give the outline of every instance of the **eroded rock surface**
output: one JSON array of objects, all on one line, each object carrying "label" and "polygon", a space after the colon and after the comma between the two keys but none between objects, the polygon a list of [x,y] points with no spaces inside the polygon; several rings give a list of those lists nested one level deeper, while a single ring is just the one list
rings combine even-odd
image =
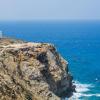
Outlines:
[{"label": "eroded rock surface", "polygon": [[72,84],[72,76],[69,74],[68,69],[68,63],[60,56],[56,50],[53,45],[49,44],[41,43],[28,43],[21,41],[9,39],[0,39],[0,100],[60,100],[62,96],[63,97],[67,96],[69,97],[73,91],[74,90]]}]

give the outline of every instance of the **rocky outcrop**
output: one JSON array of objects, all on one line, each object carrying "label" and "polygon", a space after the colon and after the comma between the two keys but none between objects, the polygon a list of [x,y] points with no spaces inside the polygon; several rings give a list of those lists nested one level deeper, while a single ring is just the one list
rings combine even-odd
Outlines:
[{"label": "rocky outcrop", "polygon": [[41,43],[29,43],[17,40],[7,39],[0,39],[0,100],[60,100],[61,97],[69,97],[73,91],[74,89],[72,85],[72,76],[69,74],[68,69],[68,63],[60,56],[56,50],[53,45],[49,44]]}]

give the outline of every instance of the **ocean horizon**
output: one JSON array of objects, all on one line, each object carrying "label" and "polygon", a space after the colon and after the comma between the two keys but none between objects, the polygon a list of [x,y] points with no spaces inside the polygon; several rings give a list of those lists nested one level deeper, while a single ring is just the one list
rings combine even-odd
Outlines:
[{"label": "ocean horizon", "polygon": [[72,98],[74,99],[81,100],[100,100],[100,21],[50,21],[37,21],[32,21],[12,22],[8,22],[4,21],[6,22],[0,22],[0,29],[3,33],[3,35],[9,37],[19,39],[26,41],[37,42],[42,42],[51,43],[55,45],[57,49],[64,58],[68,61],[69,65],[69,69],[72,74],[74,78],[74,82],[73,82],[76,86],[76,91],[78,92],[74,93],[74,94]]}]

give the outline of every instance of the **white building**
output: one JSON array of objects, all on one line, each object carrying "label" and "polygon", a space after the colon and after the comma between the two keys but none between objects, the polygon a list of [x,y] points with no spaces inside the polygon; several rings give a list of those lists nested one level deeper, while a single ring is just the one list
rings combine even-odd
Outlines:
[{"label": "white building", "polygon": [[1,30],[0,32],[0,38],[4,37],[3,36],[3,34]]}]

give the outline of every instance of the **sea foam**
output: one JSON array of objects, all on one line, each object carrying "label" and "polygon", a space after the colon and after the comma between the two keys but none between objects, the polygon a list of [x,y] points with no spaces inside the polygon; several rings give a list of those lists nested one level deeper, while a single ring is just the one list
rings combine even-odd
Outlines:
[{"label": "sea foam", "polygon": [[85,98],[88,97],[86,98],[93,96],[100,97],[100,93],[93,94],[89,93],[86,93],[92,90],[90,89],[95,87],[95,86],[91,84],[83,84],[77,81],[75,81],[74,84],[76,87],[76,92],[72,94],[74,95],[70,98],[69,99],[67,98],[64,100],[85,100],[80,98],[83,97],[81,98]]}]

